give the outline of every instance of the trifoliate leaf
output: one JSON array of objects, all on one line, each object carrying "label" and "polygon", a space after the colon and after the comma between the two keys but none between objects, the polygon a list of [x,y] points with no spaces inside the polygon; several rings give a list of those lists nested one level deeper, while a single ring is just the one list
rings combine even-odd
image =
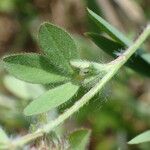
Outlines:
[{"label": "trifoliate leaf", "polygon": [[79,88],[79,86],[73,84],[69,82],[69,83],[64,84],[53,89],[51,89],[42,95],[40,96],[29,104],[25,109],[24,112],[24,114],[28,116],[33,115],[39,114],[45,112],[46,112],[64,103],[72,98],[77,92]]},{"label": "trifoliate leaf", "polygon": [[69,80],[68,78],[60,75],[59,74],[55,67],[49,63],[49,59],[47,59],[47,57],[41,55],[33,54],[15,54],[17,55],[13,55],[7,56],[3,58],[4,66],[9,73],[13,75],[19,79],[29,82],[33,83],[42,84],[54,83],[61,82],[68,80]]},{"label": "trifoliate leaf", "polygon": [[130,144],[138,144],[146,142],[150,142],[150,130],[147,131],[137,136],[127,143]]},{"label": "trifoliate leaf", "polygon": [[69,139],[70,149],[73,150],[86,150],[89,143],[89,142],[91,131],[87,129],[82,129],[77,131],[76,131],[70,134]]},{"label": "trifoliate leaf", "polygon": [[48,23],[44,23],[40,28],[39,33],[39,39],[40,45],[45,54],[46,54],[49,56],[51,63],[58,67],[58,68],[62,70],[63,73],[72,74],[73,72],[73,71],[70,65],[70,60],[73,59],[78,58],[77,48],[76,47],[75,43],[71,37],[67,32],[60,28],[52,24]]}]

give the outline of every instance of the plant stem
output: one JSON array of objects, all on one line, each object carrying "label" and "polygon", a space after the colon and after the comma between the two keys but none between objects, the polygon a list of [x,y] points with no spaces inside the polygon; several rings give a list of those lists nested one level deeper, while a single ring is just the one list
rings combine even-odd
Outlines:
[{"label": "plant stem", "polygon": [[38,138],[43,136],[44,134],[48,133],[54,129],[56,127],[62,123],[67,119],[73,114],[76,112],[92,98],[96,94],[102,89],[105,85],[116,73],[127,61],[132,55],[140,46],[150,34],[150,25],[148,25],[143,32],[139,37],[134,43],[134,44],[129,47],[122,55],[118,57],[115,61],[111,62],[112,66],[112,67],[108,73],[92,88],[91,88],[89,92],[88,92],[79,100],[71,107],[62,114],[57,118],[56,119],[40,128],[35,132],[22,137],[13,141],[12,140],[12,144],[15,148],[19,147],[23,147],[26,144]]}]

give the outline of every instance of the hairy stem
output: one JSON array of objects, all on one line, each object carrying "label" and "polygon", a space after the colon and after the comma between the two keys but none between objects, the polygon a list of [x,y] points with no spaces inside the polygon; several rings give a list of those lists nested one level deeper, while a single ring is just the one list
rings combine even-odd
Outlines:
[{"label": "hairy stem", "polygon": [[129,47],[124,53],[111,63],[112,67],[108,73],[92,88],[91,88],[89,92],[88,92],[71,107],[57,118],[51,122],[48,123],[42,127],[37,130],[36,132],[29,134],[26,135],[21,138],[12,141],[11,145],[15,148],[19,147],[23,147],[26,144],[38,138],[43,136],[44,134],[48,133],[54,129],[56,127],[62,123],[67,119],[73,114],[76,112],[84,105],[96,94],[102,89],[105,85],[116,73],[127,61],[132,55],[140,46],[150,34],[150,25],[148,25],[143,32],[139,37],[134,43],[134,44]]}]

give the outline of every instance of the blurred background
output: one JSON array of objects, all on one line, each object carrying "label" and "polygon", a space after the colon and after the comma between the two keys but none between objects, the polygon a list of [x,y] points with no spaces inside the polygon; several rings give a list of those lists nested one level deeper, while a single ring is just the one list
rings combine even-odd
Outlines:
[{"label": "blurred background", "polygon": [[[106,62],[112,59],[92,43],[89,39],[84,36],[84,33],[88,31],[96,31],[87,16],[86,8],[89,8],[104,18],[121,31],[125,33],[131,40],[135,40],[150,19],[150,0],[0,0],[0,57],[8,54],[20,52],[36,52],[40,53],[40,49],[38,45],[37,37],[38,29],[41,23],[45,21],[51,22],[64,28],[74,36],[78,45],[80,53],[82,57],[90,60]],[[126,68],[123,68],[112,81],[105,88],[102,93],[94,97],[89,104],[67,121],[63,128],[62,138],[68,132],[81,127],[86,127],[92,129],[92,134],[90,144],[90,150],[150,150],[150,144],[143,144],[132,146],[127,145],[127,142],[138,134],[150,128],[150,81],[149,79]],[[22,113],[23,109],[30,100],[34,99],[37,94],[45,91],[45,88],[40,85],[34,85],[25,83],[15,79],[7,74],[2,67],[2,63],[0,61],[0,125],[3,126],[7,133],[13,136],[18,135],[22,135],[28,132],[30,122],[34,124],[35,118],[25,118]],[[144,46],[146,52],[150,52],[150,43],[148,40]],[[53,117],[58,114],[52,114]],[[67,126],[67,132],[64,130]]]}]

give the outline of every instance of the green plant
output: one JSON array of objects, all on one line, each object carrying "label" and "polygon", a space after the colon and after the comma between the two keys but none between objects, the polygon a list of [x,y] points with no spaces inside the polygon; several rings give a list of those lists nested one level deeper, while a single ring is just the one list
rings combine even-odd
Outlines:
[{"label": "green plant", "polygon": [[[150,25],[147,26],[143,32],[139,37],[134,43],[130,42],[125,36],[101,18],[89,10],[88,11],[90,16],[98,26],[101,29],[107,33],[114,40],[106,39],[106,38],[96,34],[90,33],[86,34],[91,37],[92,37],[93,41],[98,45],[105,51],[114,56],[113,54],[114,50],[123,49],[126,47],[128,47],[122,54],[113,61],[109,63],[104,64],[95,62],[91,62],[87,60],[83,60],[79,56],[76,44],[72,38],[67,32],[60,28],[54,25],[49,23],[45,23],[41,25],[39,32],[39,42],[44,54],[16,54],[4,57],[3,62],[4,66],[8,72],[15,76],[15,77],[28,82],[39,84],[45,84],[56,85],[57,87],[50,89],[42,95],[37,98],[33,101],[25,108],[24,113],[26,116],[37,115],[43,113],[45,113],[58,107],[70,100],[71,98],[76,96],[81,87],[87,88],[90,83],[90,90],[86,93],[68,109],[57,118],[50,122],[44,122],[44,124],[31,133],[27,135],[17,139],[12,140],[8,139],[2,143],[2,148],[9,149],[11,145],[15,149],[19,147],[22,147],[26,144],[36,139],[46,135],[63,122],[82,107],[89,102],[89,100],[95,96],[110,80],[124,64],[141,73],[148,76],[150,75],[149,70],[149,62],[139,54],[134,54],[141,45],[150,34]],[[81,140],[83,140],[80,150],[85,148],[89,140],[90,131],[86,130],[75,134],[76,136],[83,137]],[[77,138],[72,135],[70,139],[70,145],[76,145],[78,137]],[[0,135],[5,136],[4,132],[2,130]],[[73,146],[73,149],[80,149],[77,147]],[[133,60],[132,62],[130,59],[131,55]],[[108,44],[111,48],[109,49]],[[107,51],[111,50],[111,52]],[[146,65],[143,67],[141,66]]]},{"label": "green plant", "polygon": [[134,138],[130,141],[129,140],[128,144],[138,144],[146,142],[150,142],[150,131],[148,131],[150,130],[146,131],[140,134]]}]

